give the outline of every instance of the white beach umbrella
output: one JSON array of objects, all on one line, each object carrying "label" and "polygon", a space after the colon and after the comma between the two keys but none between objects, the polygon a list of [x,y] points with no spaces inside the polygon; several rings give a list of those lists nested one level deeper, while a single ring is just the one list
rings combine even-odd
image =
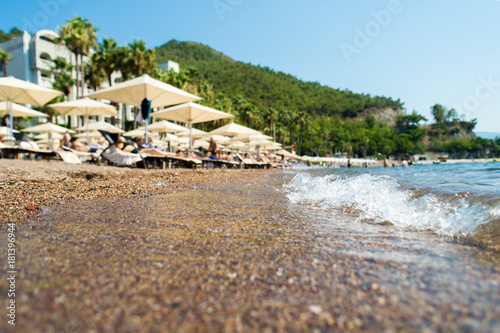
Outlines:
[{"label": "white beach umbrella", "polygon": [[[11,131],[9,127],[1,126],[0,129],[0,135],[3,137],[10,135]],[[20,132],[16,130],[12,130],[14,134],[15,133],[19,133]]]},{"label": "white beach umbrella", "polygon": [[101,130],[106,131],[112,133],[124,133],[125,131],[111,124],[104,121],[101,121],[97,122],[88,124],[88,126],[80,127],[75,130],[80,131],[86,131],[87,129],[96,131]]},{"label": "white beach umbrella", "polygon": [[163,138],[163,141],[168,142],[178,141],[179,140],[179,136],[172,134],[167,133]]},{"label": "white beach umbrella", "polygon": [[[148,102],[150,108],[155,108],[160,107],[193,101],[199,101],[201,98],[192,94],[160,81],[152,78],[149,75],[145,74],[140,77],[135,78],[115,85],[111,87],[101,90],[89,95],[89,97],[100,99],[105,99],[138,107],[144,106],[144,101]],[[146,118],[146,142],[147,140],[148,122]]]},{"label": "white beach umbrella", "polygon": [[[55,139],[59,139],[59,140],[63,138],[64,136],[63,134],[56,132],[55,131],[52,135],[52,138]],[[47,135],[43,134],[40,134],[33,137],[34,140],[38,140],[47,139]]]},{"label": "white beach umbrella", "polygon": [[[167,119],[180,122],[187,123],[191,132],[192,124],[227,118],[234,117],[233,115],[208,107],[193,102],[190,102],[172,107],[156,112],[151,115],[153,117]],[[193,149],[190,147],[190,151]],[[189,136],[192,138],[192,135]]]},{"label": "white beach umbrella", "polygon": [[[101,133],[97,131],[90,131],[88,135],[91,138],[96,138],[103,137]],[[75,137],[80,138],[87,138],[87,134],[88,133],[78,133],[80,134],[76,134]]]},{"label": "white beach umbrella", "polygon": [[[209,132],[209,135],[213,136],[216,135],[225,135],[231,138],[232,146],[231,150],[231,154],[234,160],[234,144],[233,146],[234,137],[241,137],[253,135],[257,135],[261,134],[260,132],[252,129],[248,127],[237,124],[233,122]],[[218,142],[215,138],[213,139]]]},{"label": "white beach umbrella", "polygon": [[91,143],[90,142],[89,131],[90,133],[89,124],[89,116],[117,116],[117,112],[114,106],[93,100],[89,99],[77,99],[79,100],[68,101],[60,103],[50,104],[49,106],[60,113],[60,115],[72,115],[85,116],[86,120],[87,144]]},{"label": "white beach umbrella", "polygon": [[10,113],[10,123],[9,121],[11,136],[13,136],[13,103],[20,103],[40,106],[44,105],[56,97],[61,96],[62,92],[42,87],[33,83],[11,77],[0,78],[0,100],[10,102],[9,115]]},{"label": "white beach umbrella", "polygon": [[191,136],[195,138],[206,137],[208,133],[208,132],[203,131],[195,128],[187,129],[186,127],[186,130],[175,134],[179,137],[187,137]]},{"label": "white beach umbrella", "polygon": [[263,140],[270,140],[274,139],[270,136],[265,135],[261,133],[257,133],[259,134],[254,134],[238,138],[239,140],[245,142],[249,142]]},{"label": "white beach umbrella", "polygon": [[23,132],[40,133],[65,133],[67,130],[71,133],[75,133],[75,131],[69,129],[52,123],[51,122],[47,122],[47,123],[42,124],[27,128],[22,130]]},{"label": "white beach umbrella", "polygon": [[148,128],[150,131],[162,133],[168,132],[169,133],[183,132],[188,130],[187,128],[176,124],[165,120],[160,120],[162,121],[159,121],[149,125]]},{"label": "white beach umbrella", "polygon": [[75,133],[75,131],[67,129],[67,128],[49,122],[47,123],[46,123],[27,128],[22,130],[22,132],[41,133],[48,133],[48,137],[49,141],[53,142],[53,133],[64,133],[69,130],[69,133]]},{"label": "white beach umbrella", "polygon": [[41,117],[46,118],[49,116],[46,114],[26,107],[15,103],[0,102],[0,117],[4,117],[10,113],[10,106],[12,106],[12,116],[15,117]]},{"label": "white beach umbrella", "polygon": [[[144,136],[145,132],[145,128],[143,127],[144,128],[140,128],[124,133],[123,132],[123,136],[128,136],[133,138],[136,137],[140,137]],[[152,138],[157,137],[151,132],[146,132],[148,135],[149,136]]]}]

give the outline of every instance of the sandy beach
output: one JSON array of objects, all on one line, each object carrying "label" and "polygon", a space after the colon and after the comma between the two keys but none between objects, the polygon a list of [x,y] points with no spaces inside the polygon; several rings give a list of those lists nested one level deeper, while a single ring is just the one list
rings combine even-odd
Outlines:
[{"label": "sandy beach", "polygon": [[[290,204],[281,185],[293,177],[292,172],[244,170],[177,170],[165,171],[86,166],[69,166],[61,163],[2,160],[0,171],[3,235],[0,239],[2,255],[6,248],[6,221],[17,224],[16,331],[47,332],[320,332],[332,331],[395,332],[437,332],[441,331],[492,332],[500,330],[500,270],[498,253],[423,233],[400,232],[389,226],[376,226],[357,223],[348,215],[333,214],[336,223],[332,225],[332,212],[309,210]],[[0,323],[0,330],[8,332],[9,325],[5,317]],[[0,284],[2,291],[8,288],[6,278]]]}]

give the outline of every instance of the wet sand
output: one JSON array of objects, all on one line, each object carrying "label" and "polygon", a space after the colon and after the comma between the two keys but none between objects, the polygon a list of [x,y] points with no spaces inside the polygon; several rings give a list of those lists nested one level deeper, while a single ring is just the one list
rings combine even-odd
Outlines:
[{"label": "wet sand", "polygon": [[[6,185],[15,174],[18,183],[36,179],[39,171],[48,181],[40,187],[54,194],[69,181],[73,194],[62,202],[55,200],[49,209],[10,214],[18,217],[17,243],[19,247],[18,258],[16,331],[45,332],[190,332],[369,331],[436,332],[440,331],[493,332],[500,329],[500,276],[498,253],[426,234],[398,232],[390,226],[372,226],[354,221],[352,217],[332,212],[319,211],[289,204],[280,185],[292,176],[282,172],[216,172],[212,174],[182,171],[178,174],[124,169],[111,170],[53,171],[40,167],[21,176],[14,170],[3,178],[10,196],[16,185]],[[112,173],[126,174],[122,191],[100,188],[99,185],[119,188]],[[5,252],[5,237],[0,237],[1,252]],[[2,331],[8,327],[5,318],[0,324]],[[6,290],[6,279],[0,281],[1,290]],[[160,179],[167,186],[154,186]]]}]

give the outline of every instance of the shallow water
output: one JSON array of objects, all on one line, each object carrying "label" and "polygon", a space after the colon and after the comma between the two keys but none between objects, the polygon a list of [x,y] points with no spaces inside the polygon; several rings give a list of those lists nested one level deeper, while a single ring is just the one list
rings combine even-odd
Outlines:
[{"label": "shallow water", "polygon": [[276,173],[263,183],[203,185],[180,193],[118,200],[109,199],[81,202],[68,202],[50,209],[36,221],[32,221],[17,232],[20,246],[19,266],[23,268],[20,276],[19,299],[23,305],[19,310],[20,327],[30,331],[201,331],[312,331],[316,329],[321,331],[353,329],[360,331],[469,331],[492,332],[500,329],[500,276],[497,252],[460,243],[451,238],[427,232],[411,232],[400,230],[389,224],[375,224],[363,222],[350,212],[289,202],[283,186],[294,175],[287,173]]},{"label": "shallow water", "polygon": [[429,231],[436,234],[482,244],[500,250],[500,170],[495,163],[470,163],[451,165],[423,165],[406,168],[399,167],[389,168],[376,167],[372,168],[347,168],[313,170],[298,174],[287,186],[289,199],[293,202],[349,213],[362,221],[378,224],[390,223],[400,230]]}]

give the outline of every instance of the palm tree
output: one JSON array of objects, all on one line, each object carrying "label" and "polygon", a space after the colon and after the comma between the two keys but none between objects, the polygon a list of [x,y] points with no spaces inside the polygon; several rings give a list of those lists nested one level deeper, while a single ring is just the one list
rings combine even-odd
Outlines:
[{"label": "palm tree", "polygon": [[99,44],[99,49],[97,54],[96,52],[94,61],[98,64],[105,73],[110,87],[113,85],[112,78],[111,79],[112,74],[118,66],[117,59],[117,44],[115,40],[111,38],[104,38],[102,44]]},{"label": "palm tree", "polygon": [[[61,27],[60,31],[60,35],[56,42],[60,43],[64,43],[69,50],[75,55],[77,98],[83,96],[83,77],[84,73],[83,60],[83,55],[88,56],[91,48],[97,49],[97,42],[96,35],[98,29],[91,24],[88,20],[84,20],[79,16],[75,16],[74,18],[68,21],[65,26]],[[79,92],[79,87],[81,87],[81,95]],[[80,58],[80,64],[79,61],[79,56]]]},{"label": "palm tree", "polygon": [[131,70],[134,75],[139,76],[146,73],[152,72],[157,64],[156,57],[154,50],[147,49],[144,41],[138,40],[134,40],[129,46],[132,56],[130,60],[131,62]]},{"label": "palm tree", "polygon": [[68,100],[71,91],[71,87],[73,87],[76,81],[73,79],[71,74],[74,68],[72,64],[67,62],[65,58],[58,57],[51,61],[55,64],[51,68],[54,73],[54,81],[52,84],[53,88],[57,90],[62,91]]},{"label": "palm tree", "polygon": [[107,75],[103,68],[102,68],[100,63],[96,59],[98,54],[94,54],[91,58],[89,63],[85,65],[85,79],[90,85],[94,90],[98,90],[102,85],[106,79]]},{"label": "palm tree", "polygon": [[116,49],[115,69],[120,72],[122,81],[126,81],[130,79],[133,74],[132,73],[131,63],[132,55],[131,48],[122,46]]},{"label": "palm tree", "polygon": [[304,129],[309,126],[309,121],[310,123],[311,118],[309,114],[305,112],[299,112],[298,119],[297,119],[300,126],[300,134],[298,146],[298,154],[301,155],[302,142],[303,134]]},{"label": "palm tree", "polygon": [[215,94],[213,90],[213,84],[209,83],[206,81],[202,81],[199,85],[199,91],[200,95],[203,99],[202,104],[210,107],[214,107],[215,105]]},{"label": "palm tree", "polygon": [[14,58],[8,52],[2,49],[0,49],[0,63],[1,63],[4,74],[4,77],[7,77],[7,67],[8,61],[12,60]]}]

